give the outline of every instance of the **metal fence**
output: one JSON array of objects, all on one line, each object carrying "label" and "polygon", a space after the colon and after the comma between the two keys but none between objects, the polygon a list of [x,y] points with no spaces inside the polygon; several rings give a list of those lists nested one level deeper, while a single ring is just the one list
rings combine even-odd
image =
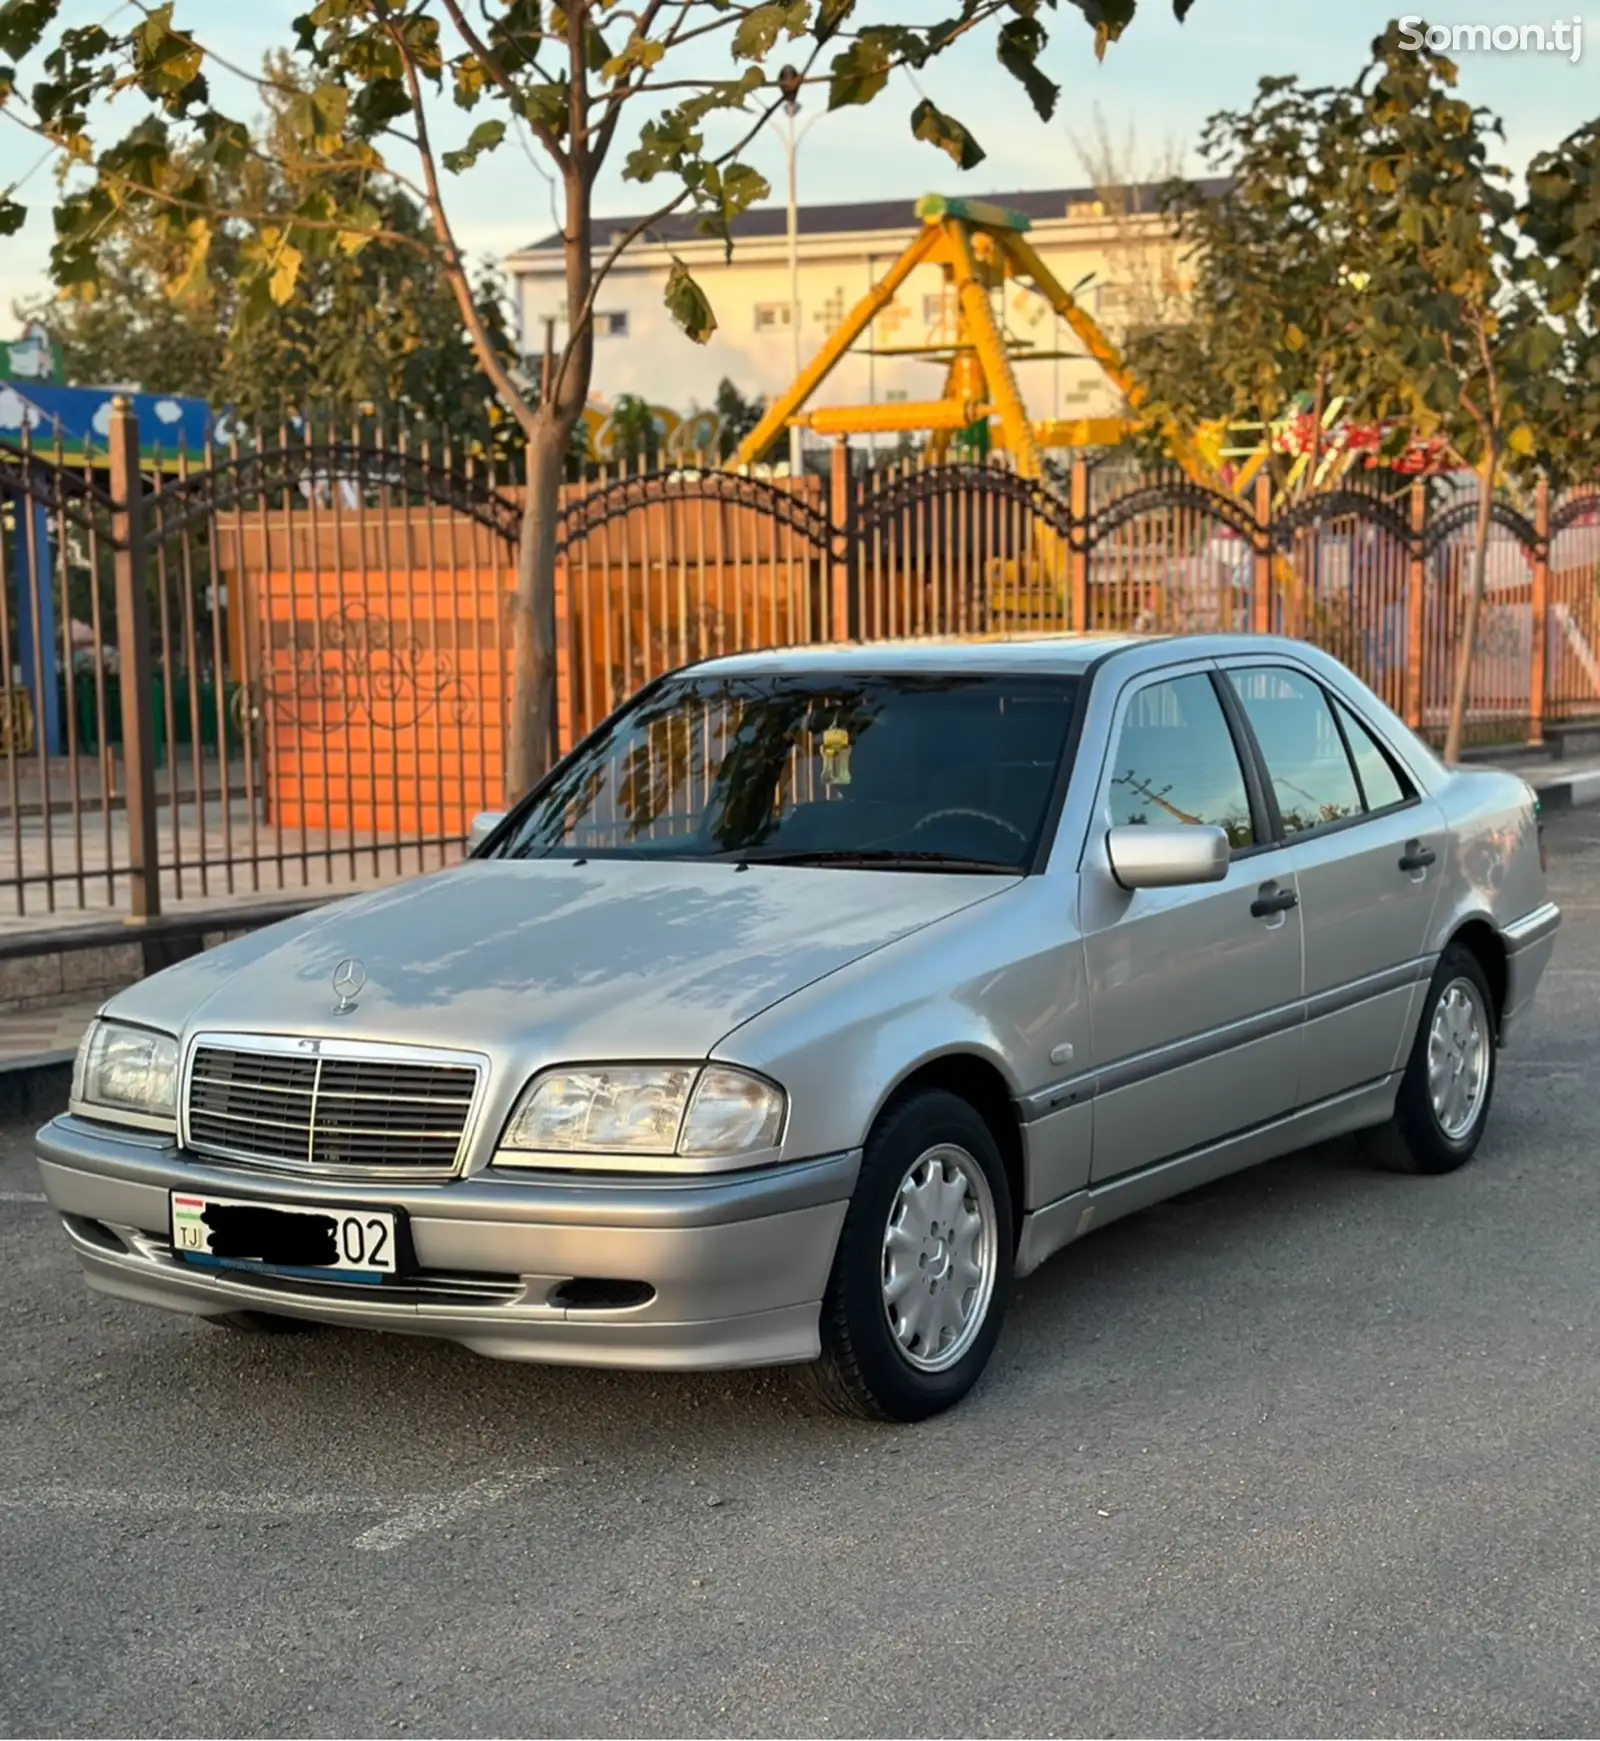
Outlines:
[{"label": "metal fence", "polygon": [[[453,861],[473,813],[500,803],[520,492],[477,461],[438,445],[361,430],[313,440],[288,427],[144,473],[131,417],[114,416],[103,457],[71,464],[28,443],[0,446],[0,566],[9,588],[0,623],[0,927],[35,926],[52,914],[147,917],[251,896],[341,893]],[[1068,629],[1277,631],[1307,637],[1344,659],[1417,729],[1441,731],[1470,567],[1476,498],[1452,480],[1417,481],[1398,496],[1346,486],[1275,512],[1263,485],[1246,501],[1177,478],[1078,463],[1062,478],[1034,484],[999,464],[906,462],[857,471],[841,447],[826,478],[771,480],[694,469],[614,474],[567,486],[558,527],[559,728],[569,744],[660,671],[721,651],[822,640]],[[1487,593],[1468,724],[1477,740],[1536,741],[1552,723],[1600,716],[1600,487],[1494,506]]]}]

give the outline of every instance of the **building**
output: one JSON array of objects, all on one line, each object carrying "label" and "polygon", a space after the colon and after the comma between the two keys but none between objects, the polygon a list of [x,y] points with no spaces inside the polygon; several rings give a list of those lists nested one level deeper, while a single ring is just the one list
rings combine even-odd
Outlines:
[{"label": "building", "polygon": [[[842,315],[876,282],[916,232],[914,197],[798,208],[798,348],[792,320],[786,209],[765,204],[734,219],[731,258],[719,240],[702,235],[694,214],[670,216],[629,248],[605,280],[597,299],[593,395],[605,401],[627,392],[682,413],[708,405],[724,376],[747,396],[771,397],[793,379],[796,353],[807,362]],[[970,194],[1027,216],[1030,240],[1061,281],[1115,338],[1131,325],[1174,318],[1187,287],[1180,252],[1152,188],[1080,189]],[[954,313],[937,267],[918,268],[874,324],[871,347],[861,347],[839,366],[813,402],[822,406],[938,397],[942,376],[937,360],[891,353],[952,338]],[[1025,398],[1035,418],[1116,414],[1120,399],[1039,295],[1012,285],[1000,314],[1008,331],[1041,354],[1018,368]],[[541,352],[548,320],[562,342],[566,318],[561,236],[554,233],[509,256],[527,351]],[[710,300],[719,327],[707,346],[694,345],[674,326],[662,299],[673,258],[682,259]],[[623,218],[596,221],[596,254],[600,259],[640,220]]]}]

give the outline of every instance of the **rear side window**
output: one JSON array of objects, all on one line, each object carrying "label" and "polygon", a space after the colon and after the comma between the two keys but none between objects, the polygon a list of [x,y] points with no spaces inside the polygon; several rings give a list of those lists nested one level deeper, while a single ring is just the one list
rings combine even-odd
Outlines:
[{"label": "rear side window", "polygon": [[1287,837],[1364,814],[1361,789],[1327,695],[1315,681],[1281,667],[1228,670],[1228,677],[1257,737]]},{"label": "rear side window", "polygon": [[1365,807],[1368,812],[1381,811],[1406,802],[1413,795],[1408,783],[1403,780],[1387,754],[1362,721],[1344,704],[1335,697],[1334,705],[1346,736],[1360,782]]},{"label": "rear side window", "polygon": [[1208,676],[1194,675],[1157,682],[1135,693],[1122,723],[1113,757],[1110,799],[1113,825],[1171,826],[1175,824],[1223,827],[1236,850],[1251,846],[1255,839],[1245,778],[1227,720]]}]

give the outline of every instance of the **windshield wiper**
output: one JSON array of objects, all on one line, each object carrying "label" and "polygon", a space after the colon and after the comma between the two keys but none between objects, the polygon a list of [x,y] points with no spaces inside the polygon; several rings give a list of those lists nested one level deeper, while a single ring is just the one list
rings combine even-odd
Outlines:
[{"label": "windshield wiper", "polygon": [[828,866],[843,868],[905,869],[927,871],[946,871],[1014,876],[1022,874],[1019,868],[985,860],[948,855],[935,850],[863,849],[798,850],[765,852],[758,850],[738,854],[738,869],[753,865]]}]

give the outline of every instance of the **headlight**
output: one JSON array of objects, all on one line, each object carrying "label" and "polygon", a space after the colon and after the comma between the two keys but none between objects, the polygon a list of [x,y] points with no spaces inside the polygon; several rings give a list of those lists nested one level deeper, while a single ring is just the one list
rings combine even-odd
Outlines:
[{"label": "headlight", "polygon": [[686,1066],[580,1066],[551,1070],[533,1081],[518,1103],[500,1144],[502,1164],[547,1165],[553,1156],[682,1158],[693,1161],[715,1161],[776,1148],[781,1136],[786,1103],[780,1088],[748,1072],[724,1065]]},{"label": "headlight", "polygon": [[170,1128],[175,1122],[178,1066],[178,1043],[172,1036],[110,1020],[95,1021],[81,1043],[75,1063],[71,1093],[72,1104],[94,1114],[137,1123],[159,1124]]}]

